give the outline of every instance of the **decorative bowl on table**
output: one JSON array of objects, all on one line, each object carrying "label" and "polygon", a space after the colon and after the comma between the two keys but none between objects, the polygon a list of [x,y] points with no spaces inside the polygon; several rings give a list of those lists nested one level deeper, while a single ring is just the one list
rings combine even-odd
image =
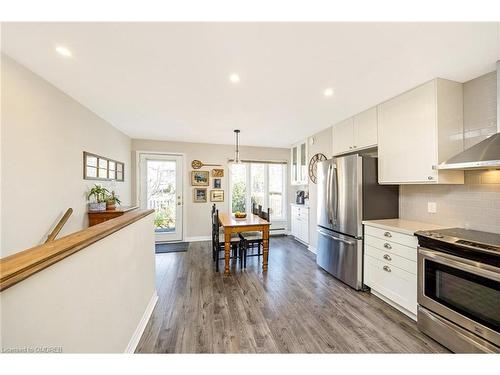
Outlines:
[{"label": "decorative bowl on table", "polygon": [[242,220],[246,219],[247,214],[245,212],[241,212],[237,211],[234,215],[236,220]]}]

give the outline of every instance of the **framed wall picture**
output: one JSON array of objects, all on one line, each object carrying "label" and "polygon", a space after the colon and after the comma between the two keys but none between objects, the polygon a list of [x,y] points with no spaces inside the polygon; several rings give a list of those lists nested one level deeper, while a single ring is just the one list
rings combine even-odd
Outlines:
[{"label": "framed wall picture", "polygon": [[222,180],[219,178],[213,178],[212,180],[213,182],[213,186],[211,186],[215,189],[221,189],[222,185]]},{"label": "framed wall picture", "polygon": [[210,193],[210,201],[213,202],[223,202],[224,200],[224,190],[211,190]]},{"label": "framed wall picture", "polygon": [[193,202],[196,203],[206,203],[207,201],[207,188],[194,188],[193,191]]},{"label": "framed wall picture", "polygon": [[224,177],[224,169],[212,169],[212,177]]},{"label": "framed wall picture", "polygon": [[209,184],[209,171],[201,171],[197,170],[199,171],[192,171],[191,174],[191,185],[194,186],[208,186]]}]

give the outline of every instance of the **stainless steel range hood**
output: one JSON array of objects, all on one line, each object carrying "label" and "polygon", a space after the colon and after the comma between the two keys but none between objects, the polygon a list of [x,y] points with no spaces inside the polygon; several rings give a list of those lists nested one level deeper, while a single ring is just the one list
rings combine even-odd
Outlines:
[{"label": "stainless steel range hood", "polygon": [[453,169],[457,170],[480,169],[500,169],[500,61],[497,61],[497,72],[496,76],[497,80],[497,133],[447,160],[434,168],[438,169]]}]

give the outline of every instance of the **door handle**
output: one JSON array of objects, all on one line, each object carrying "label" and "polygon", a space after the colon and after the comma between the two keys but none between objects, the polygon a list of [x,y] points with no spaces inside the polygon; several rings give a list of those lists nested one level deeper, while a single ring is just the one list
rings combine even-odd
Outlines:
[{"label": "door handle", "polygon": [[383,265],[383,270],[385,270],[387,272],[391,272],[391,268],[390,267],[385,265],[384,267]]},{"label": "door handle", "polygon": [[392,249],[392,246],[388,243],[384,243],[384,248],[388,249]]},{"label": "door handle", "polygon": [[328,167],[327,173],[326,188],[326,199],[328,222],[332,224],[331,205],[331,163]]},{"label": "door handle", "polygon": [[338,180],[337,169],[336,167],[332,169],[334,169],[335,177],[335,210],[334,221],[334,225],[336,225],[338,216],[338,193],[339,195],[338,186]]},{"label": "door handle", "polygon": [[389,261],[390,261],[393,259],[389,256],[391,255],[385,254],[384,253],[383,258]]},{"label": "door handle", "polygon": [[426,259],[466,272],[487,278],[500,283],[500,276],[498,272],[498,267],[462,258],[456,257],[456,256],[419,247],[418,250],[418,256],[419,262],[423,262],[424,259]]},{"label": "door handle", "polygon": [[392,238],[392,234],[389,232],[385,232],[384,235],[385,236],[390,238],[391,236]]},{"label": "door handle", "polygon": [[319,229],[318,228],[318,233],[320,233],[320,234],[330,238],[336,241],[337,241],[350,245],[354,245],[354,242],[353,242],[336,237]]}]

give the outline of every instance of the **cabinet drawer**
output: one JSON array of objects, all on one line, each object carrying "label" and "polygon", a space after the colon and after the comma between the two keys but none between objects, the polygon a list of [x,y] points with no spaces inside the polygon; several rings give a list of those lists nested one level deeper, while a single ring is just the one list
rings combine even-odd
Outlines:
[{"label": "cabinet drawer", "polygon": [[414,261],[409,260],[387,250],[382,250],[371,246],[365,243],[365,254],[383,262],[391,266],[395,266],[403,270],[416,275],[417,273],[417,265],[416,260]]},{"label": "cabinet drawer", "polygon": [[[364,261],[364,282],[375,291],[409,311],[416,315],[417,312],[417,276],[392,265],[386,263],[365,254]],[[383,269],[387,266],[387,270]]]},{"label": "cabinet drawer", "polygon": [[301,209],[299,213],[300,215],[300,216],[307,219],[309,216],[309,211],[306,209],[302,209],[302,211]]},{"label": "cabinet drawer", "polygon": [[415,262],[417,261],[417,247],[411,247],[386,239],[370,236],[372,235],[366,235],[364,240],[366,245],[379,249],[379,250],[392,253],[404,258],[410,261]]},{"label": "cabinet drawer", "polygon": [[308,217],[309,215],[309,209],[303,207],[292,205],[291,215],[293,216],[297,216]]},{"label": "cabinet drawer", "polygon": [[375,237],[394,242],[413,248],[417,248],[418,242],[416,237],[412,235],[403,234],[395,231],[387,230],[369,226],[370,225],[365,225],[365,234]]}]

